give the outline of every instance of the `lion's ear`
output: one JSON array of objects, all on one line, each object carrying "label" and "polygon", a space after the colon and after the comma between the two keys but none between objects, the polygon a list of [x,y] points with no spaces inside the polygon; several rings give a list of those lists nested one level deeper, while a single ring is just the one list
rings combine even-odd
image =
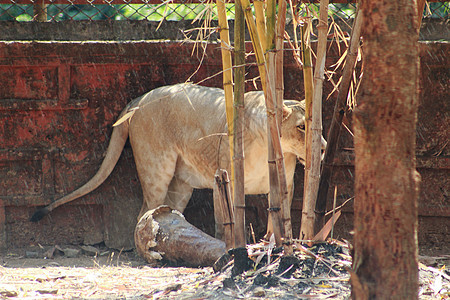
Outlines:
[{"label": "lion's ear", "polygon": [[306,109],[306,100],[305,99],[300,101],[299,102],[300,107],[304,110]]},{"label": "lion's ear", "polygon": [[283,105],[282,110],[282,121],[284,121],[290,116],[292,112],[292,108],[287,107],[289,106]]}]

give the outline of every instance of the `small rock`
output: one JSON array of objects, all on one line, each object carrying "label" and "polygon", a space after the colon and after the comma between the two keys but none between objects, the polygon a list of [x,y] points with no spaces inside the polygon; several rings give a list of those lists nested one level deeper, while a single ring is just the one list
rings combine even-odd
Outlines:
[{"label": "small rock", "polygon": [[253,295],[256,297],[264,297],[265,295],[265,289],[262,287],[256,287],[253,292]]},{"label": "small rock", "polygon": [[38,252],[32,251],[26,251],[25,255],[27,259],[28,258],[38,258],[39,254]]},{"label": "small rock", "polygon": [[268,278],[262,274],[261,273],[259,274],[254,278],[253,283],[255,285],[260,285],[260,286],[264,285],[268,282]]},{"label": "small rock", "polygon": [[99,255],[100,252],[99,249],[96,248],[92,246],[81,246],[83,253],[89,256],[95,256]]},{"label": "small rock", "polygon": [[66,248],[67,249],[63,249],[64,255],[69,258],[73,258],[76,257],[80,254],[81,250],[78,249]]},{"label": "small rock", "polygon": [[268,276],[268,281],[266,285],[266,287],[274,287],[278,286],[280,279],[279,281],[278,277],[271,275]]},{"label": "small rock", "polygon": [[241,274],[246,271],[252,268],[253,264],[253,261],[248,257],[248,253],[246,248],[245,247],[241,247],[239,248],[235,248],[230,250],[229,253],[233,255],[234,257],[234,264],[232,270],[232,276],[234,277]]},{"label": "small rock", "polygon": [[226,289],[233,289],[231,290],[237,289],[236,283],[235,282],[233,278],[225,278],[223,281],[223,288]]},{"label": "small rock", "polygon": [[280,261],[278,268],[276,272],[277,275],[280,275],[285,278],[290,278],[293,273],[298,269],[300,265],[300,259],[294,256],[283,256]]},{"label": "small rock", "polygon": [[43,256],[45,257],[43,258],[52,259],[54,257],[54,253],[56,249],[55,247],[51,247],[51,248],[44,252]]},{"label": "small rock", "polygon": [[62,255],[64,254],[62,250],[59,246],[54,246],[48,249],[48,250],[44,252],[43,256],[45,257],[43,258],[51,259],[55,257],[55,256]]},{"label": "small rock", "polygon": [[170,285],[164,289],[166,290],[164,291],[168,292],[177,291],[181,289],[182,285],[183,284],[181,284],[177,283],[179,284],[174,284]]},{"label": "small rock", "polygon": [[18,294],[14,286],[10,285],[2,285],[0,288],[0,294],[1,298],[6,297],[17,297],[18,295]]},{"label": "small rock", "polygon": [[226,253],[223,255],[214,263],[213,268],[214,271],[217,272],[221,271],[233,258],[232,257],[229,253]]},{"label": "small rock", "polygon": [[50,294],[55,295],[59,292],[58,291],[57,289],[41,289],[36,291],[41,294]]}]

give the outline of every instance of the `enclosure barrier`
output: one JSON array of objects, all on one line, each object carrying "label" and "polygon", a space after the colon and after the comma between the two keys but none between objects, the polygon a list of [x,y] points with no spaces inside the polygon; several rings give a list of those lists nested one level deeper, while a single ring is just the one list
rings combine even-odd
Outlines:
[{"label": "enclosure barrier", "polygon": [[[39,21],[43,22],[48,21],[58,22],[68,20],[89,20],[93,21],[100,20],[121,20],[174,21],[203,19],[208,18],[217,19],[214,1],[189,0],[185,1],[181,0],[164,1],[160,0],[47,0],[0,0],[0,21]],[[354,17],[355,12],[356,0],[332,0],[329,9],[331,15],[335,18],[348,19]],[[450,2],[441,2],[432,0],[427,3],[424,13],[424,18],[437,18],[449,20]],[[302,9],[308,8],[317,12],[319,8],[318,0],[312,1],[303,1]],[[229,19],[234,19],[234,4],[231,0],[226,6]]]}]

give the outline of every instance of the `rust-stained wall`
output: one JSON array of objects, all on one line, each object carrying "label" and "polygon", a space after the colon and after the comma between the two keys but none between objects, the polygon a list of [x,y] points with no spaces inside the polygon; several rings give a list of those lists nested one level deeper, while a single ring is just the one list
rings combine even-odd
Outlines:
[{"label": "rust-stained wall", "polygon": [[[111,125],[126,103],[145,92],[159,86],[183,82],[195,73],[191,80],[197,82],[216,74],[221,68],[220,52],[216,44],[210,44],[201,66],[195,74],[201,58],[201,50],[192,56],[192,44],[173,42],[0,42],[0,242],[3,247],[19,247],[33,244],[96,243],[104,241],[109,247],[126,248],[133,246],[132,234],[142,197],[131,151],[127,146],[116,168],[106,182],[94,192],[71,204],[59,208],[37,224],[27,221],[37,206],[44,205],[75,189],[84,183],[97,171],[107,147],[111,131]],[[419,242],[431,245],[438,239],[444,239],[449,233],[450,208],[449,199],[449,98],[450,82],[449,43],[421,43],[421,98],[417,139],[418,169],[422,176],[422,185],[419,204],[420,224]],[[338,205],[353,195],[353,154],[350,134],[344,133],[333,182],[338,185]],[[196,192],[186,212],[187,219],[211,233],[213,219],[209,192]],[[287,51],[285,72],[286,98],[302,98],[302,75]],[[259,205],[262,197],[249,197],[247,214],[257,233],[264,232],[265,209]],[[294,204],[294,235],[298,233],[303,175],[300,166],[296,179],[297,188]],[[349,237],[352,205],[350,201],[340,222],[340,235]],[[325,100],[324,130],[330,122],[333,103]],[[201,83],[210,86],[221,86],[221,75]],[[327,66],[336,61],[339,56],[334,46],[328,57]],[[256,68],[248,66],[248,78],[257,76]],[[325,97],[333,88],[328,82],[325,86]],[[250,81],[246,88],[253,88]]]}]

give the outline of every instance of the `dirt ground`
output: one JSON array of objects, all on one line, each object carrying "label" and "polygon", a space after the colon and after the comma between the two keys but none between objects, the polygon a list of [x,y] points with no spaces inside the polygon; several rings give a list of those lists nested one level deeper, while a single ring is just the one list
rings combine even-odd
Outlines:
[{"label": "dirt ground", "polygon": [[[199,268],[172,267],[168,266],[151,267],[133,251],[121,252],[96,245],[97,253],[87,252],[76,246],[40,247],[24,249],[10,249],[0,256],[0,299],[182,299],[303,299],[307,298],[318,299],[348,299],[350,295],[349,275],[344,271],[325,274],[319,272],[312,276],[296,276],[286,279],[270,271],[275,268],[270,265],[255,272],[251,270],[232,280],[229,271],[215,273],[211,267]],[[420,256],[420,299],[450,299],[450,272],[444,267],[450,263],[450,255],[435,256]],[[306,263],[306,259],[301,257],[302,263]],[[49,253],[53,258],[45,258]],[[348,260],[345,264],[351,264]]]}]

